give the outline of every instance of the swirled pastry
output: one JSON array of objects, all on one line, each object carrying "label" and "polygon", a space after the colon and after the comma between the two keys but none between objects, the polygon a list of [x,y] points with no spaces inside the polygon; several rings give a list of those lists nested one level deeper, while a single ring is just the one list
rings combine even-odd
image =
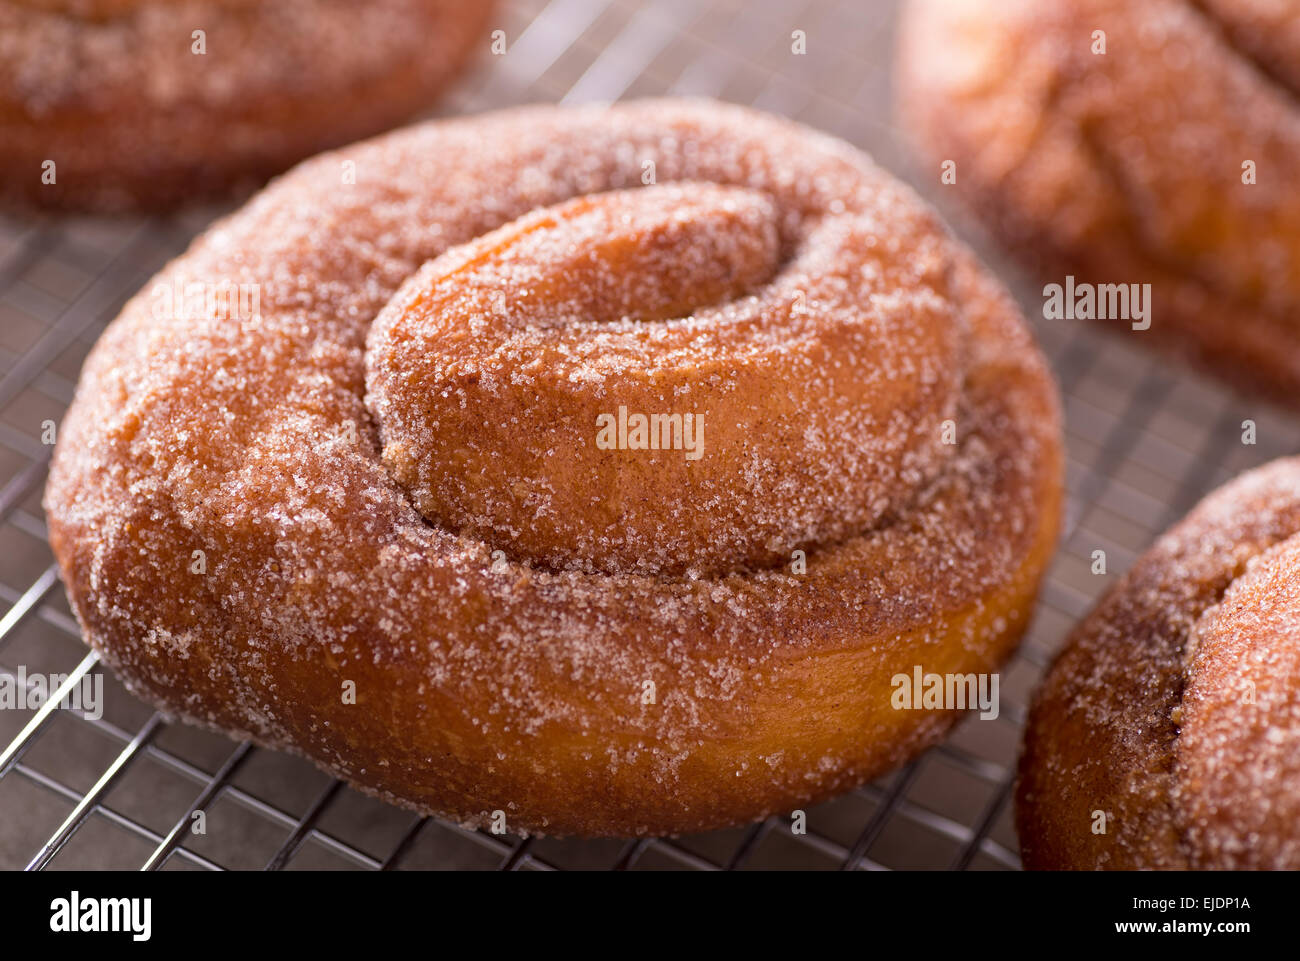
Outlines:
[{"label": "swirled pastry", "polygon": [[[88,359],[56,452],[46,498],[52,541],[86,637],[141,696],[198,723],[300,753],[361,788],[420,810],[476,823],[501,810],[512,830],[601,836],[685,832],[736,823],[826,797],[889,769],[938,739],[957,715],[951,710],[894,710],[890,678],[902,672],[992,672],[1017,643],[1055,538],[1062,477],[1058,414],[1052,382],[1010,299],[911,193],[847,145],[785,121],[712,102],[654,101],[607,108],[533,108],[407,129],[304,163],[209,231],[123,310]],[[257,295],[257,311],[222,310],[236,297],[180,311],[172,292],[196,283]],[[343,160],[359,173],[350,190],[336,182]]]},{"label": "swirled pastry", "polygon": [[1300,459],[1277,460],[1218,489],[1156,543],[1075,631],[1035,698],[1028,722],[1018,795],[1018,822],[1025,865],[1032,868],[1195,869],[1297,869],[1300,859]]},{"label": "swirled pastry", "polygon": [[[1300,389],[1300,216],[1300,4],[1287,0],[909,0],[903,20],[899,65],[900,119],[912,132],[935,177],[949,161],[950,190],[1052,283],[1087,291],[1107,285],[1106,307],[1085,305],[1080,313],[1139,328],[1131,337],[1184,352],[1213,373],[1292,405]],[[1109,285],[1144,299],[1140,312],[1125,306]]]},{"label": "swirled pastry", "polygon": [[361,5],[337,0],[0,0],[0,200],[58,208],[109,211],[166,207],[262,180],[308,155],[388,128],[425,108],[466,60],[494,5],[488,0],[375,0]]}]

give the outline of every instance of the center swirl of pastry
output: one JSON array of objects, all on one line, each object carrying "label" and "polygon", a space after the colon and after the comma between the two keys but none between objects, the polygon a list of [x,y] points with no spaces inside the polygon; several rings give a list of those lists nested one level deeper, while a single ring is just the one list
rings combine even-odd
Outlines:
[{"label": "center swirl of pastry", "polygon": [[383,463],[425,519],[545,568],[701,576],[786,563],[793,551],[839,540],[876,525],[939,470],[945,455],[942,421],[953,415],[961,388],[960,323],[945,293],[943,271],[920,250],[906,266],[910,281],[933,285],[931,295],[890,302],[898,252],[883,250],[867,217],[780,209],[770,195],[751,189],[690,182],[584,196],[525,216],[433,259],[407,281],[375,320],[367,343],[367,402],[380,428]]}]

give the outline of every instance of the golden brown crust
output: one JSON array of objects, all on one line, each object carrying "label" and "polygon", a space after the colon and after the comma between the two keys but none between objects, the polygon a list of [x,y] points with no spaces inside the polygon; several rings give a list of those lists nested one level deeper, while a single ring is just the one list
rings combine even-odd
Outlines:
[{"label": "golden brown crust", "polygon": [[[844,144],[779,119],[710,102],[662,101],[583,109],[529,109],[416,127],[306,162],[217,225],[123,310],[88,360],[61,435],[46,495],[51,540],[88,639],[139,694],[186,718],[302,753],[349,782],[399,803],[474,823],[502,809],[512,830],[588,835],[672,834],[732,824],[809,803],[867,780],[935,742],[955,712],[894,711],[890,678],[921,664],[927,672],[989,672],[1011,653],[1055,541],[1062,469],[1058,414],[1051,378],[1009,298],[907,190]],[[591,499],[593,517],[619,492],[593,485],[595,427],[567,434],[594,397],[614,411],[624,390],[655,382],[699,392],[699,411],[746,411],[775,394],[811,428],[835,413],[842,381],[864,419],[877,419],[871,450],[900,450],[916,428],[909,417],[877,418],[875,404],[932,367],[958,442],[899,459],[911,488],[842,536],[807,540],[807,572],[794,574],[789,555],[755,561],[723,510],[679,510],[664,491],[690,494],[669,466],[684,460],[682,450],[606,450],[647,499],[662,498],[663,525],[646,531],[647,564],[591,554],[571,519],[530,531],[501,520],[523,502],[549,517],[574,494]],[[819,502],[819,461],[776,449],[760,422],[745,439],[706,424],[704,455],[692,464],[748,506],[757,526]],[[182,279],[258,284],[261,313],[251,320],[157,311],[151,292]],[[403,486],[384,463],[383,445],[421,446],[465,402],[462,486],[455,472],[425,458]],[[462,326],[433,337],[420,306],[433,296],[485,338],[465,338]],[[862,500],[896,481],[864,471],[846,488],[828,463],[827,482]],[[854,359],[864,337],[900,336],[876,357],[899,357],[893,370]],[[478,478],[517,474],[519,500],[484,500]],[[927,325],[960,345],[952,366],[920,335]],[[525,417],[529,396],[561,425],[553,436]],[[359,182],[349,191],[336,187],[339,161],[355,160]],[[780,294],[804,290],[793,337]],[[483,522],[459,528],[438,512],[458,510]],[[586,284],[565,286],[565,270],[587,263]],[[628,507],[629,522],[649,522],[655,505]],[[617,193],[639,183],[652,161],[659,186]],[[475,284],[500,291],[501,304],[477,300]],[[693,392],[664,412],[687,412],[698,402]],[[356,682],[356,705],[342,703],[341,685]],[[193,551],[203,551],[205,573],[191,574]]]},{"label": "golden brown crust", "polygon": [[[1300,162],[1297,7],[1252,0],[1006,0],[910,0],[900,37],[900,116],[936,172],[944,159],[956,161],[955,195],[978,212],[1002,239],[1058,283],[1071,273],[1079,283],[1151,283],[1151,330],[1135,333],[1187,354],[1234,382],[1294,404],[1300,384],[1300,196],[1292,187]],[[1105,31],[1105,54],[1095,53],[1094,31]],[[1254,163],[1256,183],[1243,183],[1245,161]]]},{"label": "golden brown crust", "polygon": [[1246,474],[1213,493],[1154,545],[1074,632],[1035,697],[1027,725],[1018,792],[1018,824],[1025,866],[1040,869],[1300,868],[1300,683],[1297,586],[1300,580],[1300,460],[1287,458]]},{"label": "golden brown crust", "polygon": [[[490,2],[459,3],[454,0],[379,0],[362,6],[331,0],[69,0],[49,3],[0,0],[0,185],[0,201],[54,208],[106,211],[164,208],[259,182],[308,155],[391,127],[426,107],[470,55],[493,7]],[[204,53],[195,53],[193,33],[202,30]],[[54,161],[54,183],[45,183],[47,161]]]}]

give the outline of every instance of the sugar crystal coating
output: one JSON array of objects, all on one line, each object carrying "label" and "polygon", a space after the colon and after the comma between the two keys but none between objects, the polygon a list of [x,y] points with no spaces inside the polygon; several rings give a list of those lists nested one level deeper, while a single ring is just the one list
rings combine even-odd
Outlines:
[{"label": "sugar crystal coating", "polygon": [[[778,564],[792,555],[870,528],[937,475],[955,446],[942,444],[940,421],[955,416],[966,349],[962,318],[948,298],[944,240],[925,220],[897,221],[890,250],[875,247],[871,196],[837,195],[835,209],[782,216],[790,196],[689,183],[587,196],[539,211],[433,261],[395,294],[371,330],[367,397],[382,432],[385,462],[430,521],[500,543],[509,554],[553,567],[705,574]],[[653,432],[654,450],[599,447],[596,425],[616,411],[686,421],[683,430]],[[881,296],[904,285],[912,289],[909,299]],[[689,439],[700,441],[690,458],[682,454]]]},{"label": "sugar crystal coating", "polygon": [[[1300,557],[1300,460],[1290,457],[1248,472],[1211,494],[1151,548],[1078,627],[1048,674],[1029,715],[1018,800],[1020,834],[1028,867],[1100,867],[1124,869],[1280,869],[1300,866],[1296,800],[1300,791],[1300,651],[1296,631],[1296,572]],[[1106,832],[1093,831],[1097,811],[1106,813]]]},{"label": "sugar crystal coating", "polygon": [[[88,639],[139,693],[190,720],[304,754],[328,770],[393,801],[469,822],[503,809],[513,830],[593,834],[677,833],[745,820],[842,790],[894,765],[942,735],[952,714],[891,710],[889,678],[899,670],[992,670],[1018,639],[1055,535],[1061,471],[1058,411],[1048,375],[1011,302],[909,191],[848,146],[788,122],[712,102],[648,101],[608,108],[532,108],[415,127],[306,162],[212,228],[126,307],[90,356],[62,431],[46,495],[52,542]],[[772,381],[809,422],[780,469],[712,442],[705,454],[740,458],[721,496],[745,497],[756,528],[786,516],[794,545],[808,504],[806,572],[794,573],[786,556],[727,554],[739,514],[721,524],[662,505],[662,527],[640,529],[651,563],[538,563],[527,557],[494,502],[465,530],[429,519],[383,459],[379,420],[420,398],[383,379],[443,362],[405,352],[375,323],[493,231],[587,196],[597,218],[625,202],[632,230],[661,215],[610,191],[644,189],[671,211],[689,211],[685,249],[725,254],[727,237],[706,238],[709,223],[738,219],[735,285],[688,260],[663,263],[689,281],[649,283],[649,304],[619,303],[629,317],[564,318],[564,305],[592,294],[517,262],[504,274],[506,311],[523,296],[516,273],[556,285],[535,325],[510,326],[500,357],[473,340],[462,358],[493,381],[461,392],[467,409],[494,430],[464,440],[525,462],[546,447],[546,435],[500,426],[496,395],[574,397],[647,369],[674,369],[745,408],[770,382],[744,378],[745,364],[787,364],[801,378]],[[147,291],[187,280],[257,285],[261,312],[253,317],[157,315]],[[861,380],[935,398],[929,414],[864,404],[858,421],[840,408]],[[814,296],[781,337],[763,331],[764,305],[795,283]],[[732,360],[701,373],[686,350],[710,342]],[[636,277],[589,278],[614,301],[635,289]],[[518,501],[548,517],[544,485],[533,484]],[[844,501],[845,526],[826,516],[823,485]],[[674,572],[686,543],[718,552]],[[944,412],[954,441],[942,452],[917,424],[942,432]],[[439,475],[452,507],[476,502]],[[578,227],[538,238],[595,243]],[[339,186],[340,160],[355,162],[356,184]],[[573,482],[597,506],[614,493]],[[833,335],[846,349],[799,353]],[[527,351],[510,356],[515,336],[540,338]],[[658,185],[640,186],[645,162],[654,161]],[[489,303],[465,323],[497,322]],[[838,429],[869,447],[852,454]],[[683,316],[632,320],[643,309]],[[340,699],[345,682],[356,684],[356,704]],[[865,350],[870,334],[898,338]],[[582,251],[540,257],[542,267]]]}]

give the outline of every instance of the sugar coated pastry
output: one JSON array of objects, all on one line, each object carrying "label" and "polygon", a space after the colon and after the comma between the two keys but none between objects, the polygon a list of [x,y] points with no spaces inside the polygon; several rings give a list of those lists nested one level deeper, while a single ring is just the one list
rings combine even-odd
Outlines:
[{"label": "sugar coated pastry", "polygon": [[[1275,0],[908,0],[903,19],[898,71],[899,121],[911,132],[932,175],[1043,275],[1047,316],[1103,320],[1138,343],[1158,344],[1187,355],[1214,374],[1293,406],[1300,395],[1300,49],[1300,1]],[[1064,311],[1048,287],[1075,292]]]},{"label": "sugar coated pastry", "polygon": [[1079,626],[1051,668],[1030,712],[1018,789],[1018,824],[1025,866],[1049,869],[1300,869],[1300,459],[1290,457],[1250,471],[1211,494],[1155,544]]},{"label": "sugar coated pastry", "polygon": [[[502,817],[513,831],[624,836],[707,830],[812,803],[879,775],[937,741],[958,715],[953,709],[901,710],[892,702],[896,675],[994,672],[1020,637],[1057,531],[1062,466],[1057,398],[1045,366],[1010,298],[911,192],[848,145],[787,121],[710,101],[667,101],[584,108],[536,107],[404,129],[303,163],[205,234],[130,301],[88,358],[57,448],[45,499],[53,546],[87,639],[138,693],[173,714],[263,744],[299,752],[354,785],[397,803],[471,824]],[[339,184],[341,163],[355,165],[356,184]]]},{"label": "sugar coated pastry", "polygon": [[479,38],[487,46],[486,28],[493,5],[489,0],[372,0],[361,5],[343,0],[0,0],[0,201],[12,205],[99,211],[160,209],[260,181],[308,155],[394,126],[426,107],[468,58]]}]

